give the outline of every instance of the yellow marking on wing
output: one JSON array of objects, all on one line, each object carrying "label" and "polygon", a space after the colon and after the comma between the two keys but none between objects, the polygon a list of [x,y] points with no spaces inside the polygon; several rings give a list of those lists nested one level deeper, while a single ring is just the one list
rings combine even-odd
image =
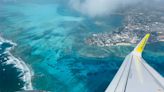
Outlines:
[{"label": "yellow marking on wing", "polygon": [[137,52],[142,53],[145,46],[150,36],[150,34],[146,34],[145,36],[137,46],[135,50]]}]

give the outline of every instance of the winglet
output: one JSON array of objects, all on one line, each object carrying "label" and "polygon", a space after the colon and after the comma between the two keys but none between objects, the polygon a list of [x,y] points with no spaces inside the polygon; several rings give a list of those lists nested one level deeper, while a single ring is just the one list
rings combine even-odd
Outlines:
[{"label": "winglet", "polygon": [[150,36],[150,34],[146,34],[145,36],[136,47],[134,50],[134,52],[136,52],[140,54],[142,53],[147,42]]}]

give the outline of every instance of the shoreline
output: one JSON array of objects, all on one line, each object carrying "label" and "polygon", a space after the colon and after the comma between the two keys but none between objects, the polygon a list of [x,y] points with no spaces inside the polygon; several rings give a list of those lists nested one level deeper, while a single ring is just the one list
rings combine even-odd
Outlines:
[{"label": "shoreline", "polygon": [[25,82],[24,87],[21,89],[26,90],[32,90],[33,89],[32,84],[32,80],[31,82],[33,74],[33,73],[32,69],[28,67],[28,66],[21,58],[17,57],[14,56],[11,52],[15,47],[16,46],[18,45],[10,40],[8,40],[4,39],[0,34],[0,44],[3,44],[4,42],[9,43],[14,46],[11,47],[6,49],[4,53],[9,55],[8,58],[8,60],[4,63],[7,64],[14,64],[14,68],[15,67],[19,70],[20,70],[22,75],[24,76],[20,77],[21,80]]}]

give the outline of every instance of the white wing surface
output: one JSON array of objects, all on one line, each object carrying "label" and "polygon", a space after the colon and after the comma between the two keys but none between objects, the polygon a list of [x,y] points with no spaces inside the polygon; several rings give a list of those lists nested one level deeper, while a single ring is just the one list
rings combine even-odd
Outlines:
[{"label": "white wing surface", "polygon": [[150,35],[151,34],[147,34],[136,47],[125,59],[123,63],[120,68],[116,74],[114,78],[108,87],[105,92],[164,92],[164,78],[150,66],[146,63],[142,57],[142,52]]}]

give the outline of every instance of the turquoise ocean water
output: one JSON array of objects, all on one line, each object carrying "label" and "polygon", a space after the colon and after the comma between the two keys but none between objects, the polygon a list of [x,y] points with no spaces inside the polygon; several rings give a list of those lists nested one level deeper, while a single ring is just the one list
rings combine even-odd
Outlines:
[{"label": "turquoise ocean water", "polygon": [[[46,90],[54,92],[103,92],[108,85],[119,68],[125,56],[132,50],[134,46],[121,46],[105,48],[90,46],[84,43],[84,39],[93,33],[106,32],[110,32],[114,28],[121,26],[123,16],[111,16],[106,19],[100,19],[98,20],[109,26],[100,25],[96,25],[96,20],[83,15],[81,15],[73,10],[65,3],[57,1],[51,2],[25,2],[21,1],[21,2],[0,3],[0,34],[4,39],[8,39],[17,44],[14,48],[10,51],[14,57],[22,59],[26,64],[29,68],[31,72],[32,85],[33,89]],[[0,92],[13,92],[17,90],[23,90],[23,85],[25,84],[20,78],[18,70],[12,66],[7,65],[8,73],[14,73],[11,76],[5,75],[2,66],[0,66]],[[148,45],[144,53],[144,57],[148,63],[164,76],[164,48],[163,50],[164,42],[159,42],[157,43],[152,43]],[[20,85],[10,86],[4,86],[10,82]],[[5,76],[5,79],[1,78]]]}]

